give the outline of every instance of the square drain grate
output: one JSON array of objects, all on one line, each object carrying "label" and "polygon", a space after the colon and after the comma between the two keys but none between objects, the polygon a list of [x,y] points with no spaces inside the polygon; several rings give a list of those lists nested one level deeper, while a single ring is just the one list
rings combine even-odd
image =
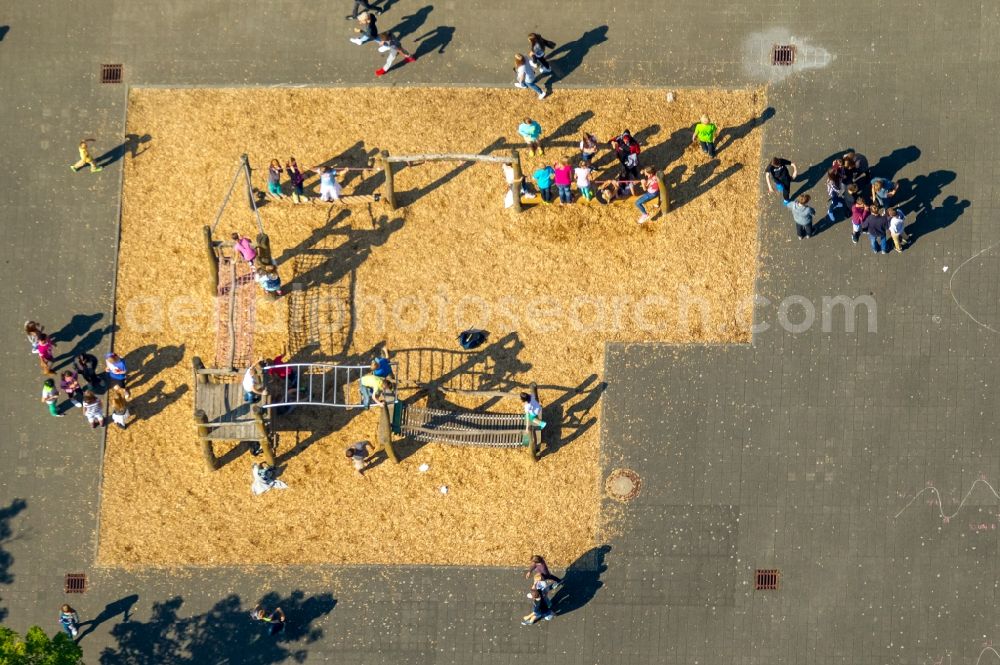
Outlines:
[{"label": "square drain grate", "polygon": [[64,589],[64,593],[84,593],[87,588],[87,579],[85,574],[66,574],[65,578]]},{"label": "square drain grate", "polygon": [[789,66],[795,63],[796,48],[792,45],[774,45],[772,48],[772,56],[771,60],[773,66]]},{"label": "square drain grate", "polygon": [[101,82],[107,84],[114,84],[121,83],[123,79],[123,64],[101,64]]},{"label": "square drain grate", "polygon": [[780,572],[776,569],[757,569],[755,577],[755,590],[779,590]]}]

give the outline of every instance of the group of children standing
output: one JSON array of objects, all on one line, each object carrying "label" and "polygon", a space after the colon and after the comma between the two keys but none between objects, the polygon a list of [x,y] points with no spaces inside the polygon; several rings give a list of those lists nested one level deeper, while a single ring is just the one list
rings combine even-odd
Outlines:
[{"label": "group of children standing", "polygon": [[[579,141],[580,156],[574,168],[569,157],[564,156],[552,163],[539,166],[531,175],[543,204],[551,204],[557,196],[560,206],[573,203],[573,187],[574,183],[581,199],[587,203],[594,200],[607,204],[617,199],[636,195],[638,190],[642,192],[634,203],[641,214],[637,223],[643,224],[650,219],[646,204],[659,198],[660,186],[654,167],[639,168],[641,146],[627,129],[607,142],[621,166],[621,175],[608,179],[595,179],[592,164],[601,143],[592,133],[583,132]],[[545,153],[541,145],[542,128],[536,120],[526,116],[518,127],[518,133],[527,144],[529,155],[540,156]],[[512,167],[504,167],[505,179],[513,192],[515,182]],[[714,155],[714,125],[712,125],[712,142],[701,141],[706,154]],[[527,198],[536,197],[522,182],[519,187],[521,195]],[[705,132],[695,137],[707,138]],[[595,192],[594,183],[601,183]],[[554,184],[556,195],[551,191]]]},{"label": "group of children standing", "polygon": [[[80,408],[93,429],[105,425],[105,410],[96,392],[106,383],[108,390],[108,413],[115,424],[124,429],[130,416],[129,405],[130,394],[126,387],[127,369],[123,358],[112,352],[105,355],[105,365],[103,377],[97,373],[97,358],[88,353],[79,353],[73,358],[72,366],[61,373],[58,386],[55,378],[43,379],[41,399],[53,417],[63,417],[59,403],[60,391],[64,393],[73,407]],[[30,319],[24,326],[24,331],[30,345],[32,353],[37,355],[43,373],[55,376],[54,351],[56,344],[44,331],[44,326]]]},{"label": "group of children standing", "polygon": [[[342,194],[342,188],[336,179],[337,171],[324,165],[319,165],[304,170],[316,172],[320,177],[320,201],[331,202],[339,201]],[[290,157],[284,167],[292,186],[292,192],[290,196],[293,203],[307,203],[313,201],[305,194],[304,184],[306,176],[299,167],[294,157]],[[282,166],[280,160],[272,159],[268,168],[267,196],[272,200],[278,201],[286,198],[281,186]]]},{"label": "group of children standing", "polygon": [[[828,201],[826,217],[833,224],[837,219],[838,210],[849,211],[852,225],[851,240],[857,244],[862,233],[868,233],[873,254],[888,254],[890,238],[896,252],[901,253],[911,237],[905,232],[906,220],[902,209],[891,204],[899,186],[884,178],[871,176],[867,157],[850,150],[840,158],[834,160],[826,174],[826,186]],[[816,211],[809,205],[811,196],[803,193],[791,201],[791,183],[797,174],[797,167],[791,161],[775,156],[765,169],[765,179],[770,192],[778,191],[792,214],[798,239],[807,239],[815,234],[814,220]]]}]

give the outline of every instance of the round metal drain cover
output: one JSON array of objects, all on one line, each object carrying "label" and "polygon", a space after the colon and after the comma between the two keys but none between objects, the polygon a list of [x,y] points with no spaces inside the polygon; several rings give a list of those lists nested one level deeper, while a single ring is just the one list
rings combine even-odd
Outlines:
[{"label": "round metal drain cover", "polygon": [[630,469],[616,469],[609,476],[606,481],[606,492],[614,499],[624,502],[630,501],[639,494],[641,486],[641,480],[637,473]]}]

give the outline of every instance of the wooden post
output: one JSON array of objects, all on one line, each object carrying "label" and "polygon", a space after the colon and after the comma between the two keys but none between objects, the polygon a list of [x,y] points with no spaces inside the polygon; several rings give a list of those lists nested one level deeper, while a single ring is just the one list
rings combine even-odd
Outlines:
[{"label": "wooden post", "polygon": [[[536,428],[532,428],[527,423],[526,417],[526,427],[529,431],[529,451],[532,461],[537,461],[541,442],[541,430]],[[529,386],[529,393],[532,399],[540,403],[537,390],[537,384],[533,381]]]},{"label": "wooden post", "polygon": [[666,184],[664,174],[662,170],[657,170],[655,174],[659,189],[659,197],[661,213],[664,215],[670,212],[671,207],[669,191]]},{"label": "wooden post", "polygon": [[521,213],[523,210],[521,199],[521,189],[523,185],[523,174],[518,151],[512,148],[511,152],[513,172],[513,182],[512,186],[513,207],[515,212]]},{"label": "wooden post", "polygon": [[385,186],[384,197],[388,204],[391,210],[397,210],[397,205],[394,190],[393,168],[392,164],[389,160],[389,152],[382,150],[379,156],[379,161],[384,174],[385,182]]},{"label": "wooden post", "polygon": [[399,464],[399,459],[394,450],[392,441],[391,418],[387,401],[383,403],[379,409],[378,442],[386,451],[387,455],[392,462]]},{"label": "wooden post", "polygon": [[251,211],[256,211],[256,206],[254,198],[252,183],[252,171],[246,154],[242,154],[241,159],[246,177],[248,204]]},{"label": "wooden post", "polygon": [[208,380],[208,376],[204,374],[199,374],[200,371],[205,369],[205,366],[200,357],[196,356],[192,358],[192,363],[195,374],[195,380],[197,384],[207,384]]},{"label": "wooden post", "polygon": [[206,224],[203,228],[204,239],[207,255],[211,293],[212,297],[218,295],[218,271],[219,267],[218,262],[218,257],[214,250],[211,227]]},{"label": "wooden post", "polygon": [[273,447],[271,441],[264,419],[263,409],[259,406],[252,406],[251,412],[255,422],[255,427],[265,461],[272,467],[276,466]]},{"label": "wooden post", "polygon": [[203,454],[206,462],[211,470],[214,471],[218,469],[218,461],[214,454],[211,440],[207,438],[210,433],[210,429],[207,424],[208,420],[204,411],[199,409],[194,412],[194,419],[197,424],[198,433],[201,441]]},{"label": "wooden post", "polygon": [[274,265],[272,257],[270,242],[268,235],[264,233],[258,234],[256,239],[257,253],[262,263]]}]

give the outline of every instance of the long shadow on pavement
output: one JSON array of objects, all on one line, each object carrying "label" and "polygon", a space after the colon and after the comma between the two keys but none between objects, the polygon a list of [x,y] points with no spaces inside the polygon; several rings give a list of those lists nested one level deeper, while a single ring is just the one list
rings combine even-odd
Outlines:
[{"label": "long shadow on pavement", "polygon": [[612,549],[610,545],[603,545],[591,549],[581,556],[568,567],[563,577],[563,586],[556,592],[551,601],[555,614],[561,616],[581,608],[589,602],[603,585],[600,579],[601,574],[607,570],[605,559],[607,555]]},{"label": "long shadow on pavement", "polygon": [[577,39],[559,45],[548,54],[547,58],[551,66],[552,72],[546,83],[547,90],[551,91],[552,84],[565,78],[578,68],[593,47],[607,41],[608,25],[603,25],[587,31]]},{"label": "long shadow on pavement", "polygon": [[330,613],[337,603],[330,593],[307,597],[302,591],[297,590],[284,597],[269,593],[259,603],[270,610],[280,606],[286,617],[286,629],[273,636],[269,634],[269,624],[252,620],[249,614],[251,607],[244,607],[239,595],[231,595],[219,601],[207,612],[190,616],[180,616],[183,598],[179,596],[153,604],[152,615],[148,621],[124,620],[112,628],[111,637],[117,645],[103,649],[99,662],[103,665],[202,665],[210,663],[239,663],[243,665],[268,665],[293,661],[300,663],[306,660],[309,651],[304,646],[315,642],[323,636],[322,628],[312,627],[313,622]]},{"label": "long shadow on pavement", "polygon": [[419,44],[413,56],[419,59],[424,56],[432,53],[436,50],[438,54],[444,54],[447,47],[452,41],[456,29],[452,26],[447,26],[441,25],[413,40]]},{"label": "long shadow on pavement", "polygon": [[[13,556],[3,547],[11,540],[12,532],[10,521],[27,507],[27,503],[24,499],[14,498],[8,506],[0,509],[0,584],[11,584],[14,579],[11,569],[13,562]],[[8,615],[6,608],[0,607],[0,622]]]},{"label": "long shadow on pavement", "polygon": [[123,616],[122,622],[128,621],[130,608],[139,600],[139,595],[133,594],[124,597],[107,605],[96,617],[88,621],[81,622],[80,626],[86,626],[86,630],[81,631],[77,638],[78,642],[93,631],[99,626],[111,619],[119,615]]}]

